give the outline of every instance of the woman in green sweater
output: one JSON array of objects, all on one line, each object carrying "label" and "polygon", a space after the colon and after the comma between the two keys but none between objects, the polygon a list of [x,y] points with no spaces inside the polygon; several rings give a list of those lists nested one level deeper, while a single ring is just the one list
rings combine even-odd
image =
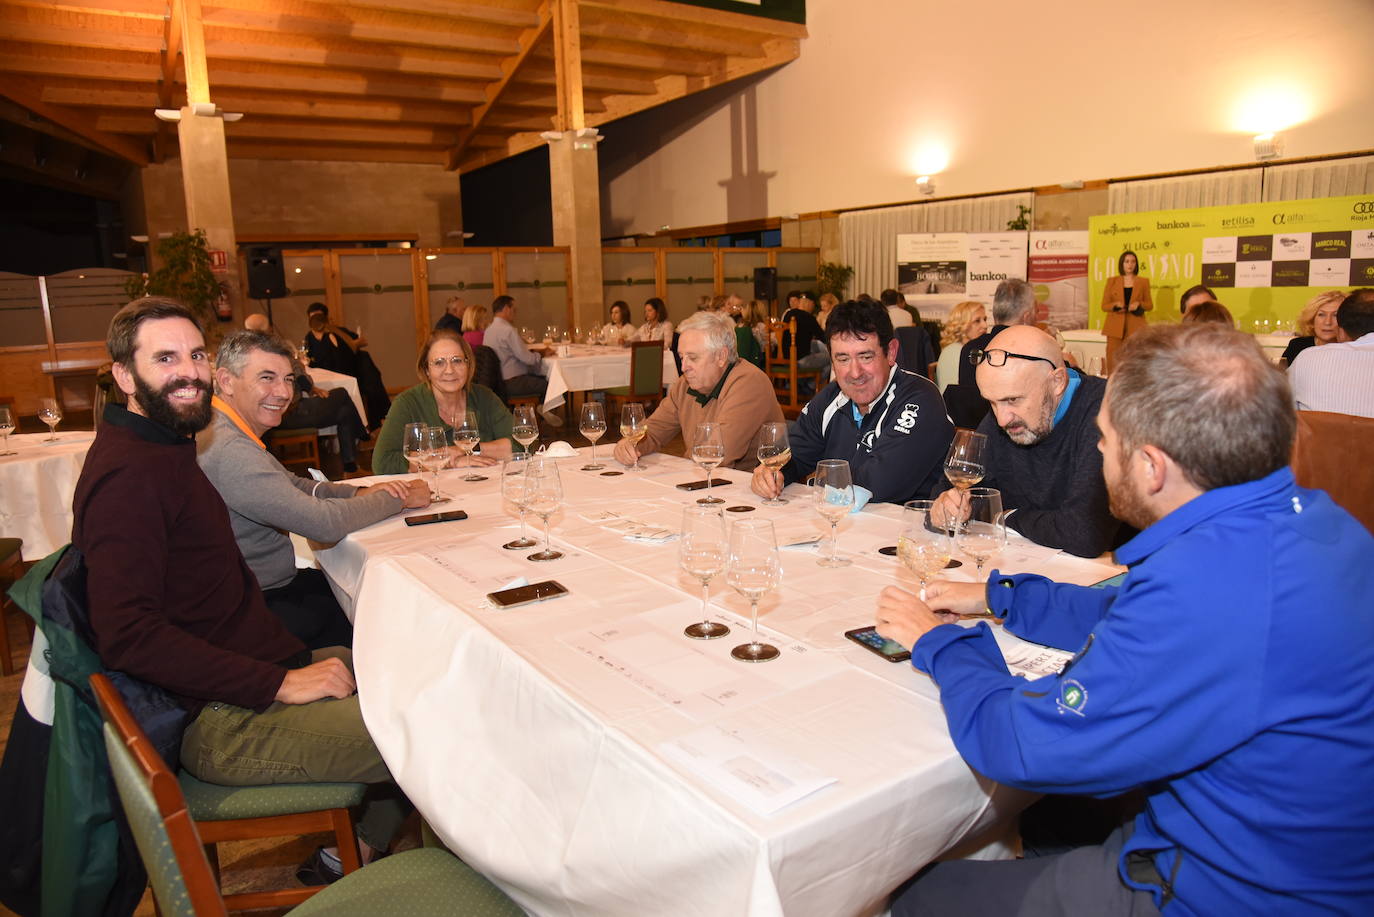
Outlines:
[{"label": "woman in green sweater", "polygon": [[373,455],[373,472],[377,474],[396,474],[409,472],[408,463],[402,452],[405,427],[414,422],[444,427],[448,441],[452,446],[454,430],[471,411],[477,416],[481,435],[480,454],[463,459],[454,447],[455,464],[490,465],[511,456],[513,416],[496,394],[484,386],[471,383],[474,352],[460,334],[445,329],[434,332],[421,350],[416,368],[422,383],[403,392],[393,401],[377,439]]}]

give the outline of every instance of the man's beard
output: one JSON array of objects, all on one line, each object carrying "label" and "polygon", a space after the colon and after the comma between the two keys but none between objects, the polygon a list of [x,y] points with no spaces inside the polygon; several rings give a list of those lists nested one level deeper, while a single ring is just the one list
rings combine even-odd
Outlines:
[{"label": "man's beard", "polygon": [[[1141,531],[1154,524],[1157,520],[1151,512],[1139,490],[1131,484],[1123,472],[1115,482],[1108,482],[1109,510],[1114,517]],[[1121,468],[1126,467],[1123,459]]]},{"label": "man's beard", "polygon": [[[135,372],[131,373],[135,388],[135,397],[145,416],[169,429],[178,435],[189,437],[202,430],[209,424],[211,417],[210,390],[208,383],[192,378],[175,379],[156,391]],[[201,391],[203,398],[184,408],[173,405],[169,397],[172,391],[193,386]]]},{"label": "man's beard", "polygon": [[1055,406],[1051,400],[1047,398],[1041,408],[1041,415],[1038,419],[1038,423],[1032,424],[1028,419],[1023,421],[1025,427],[1013,435],[1004,428],[1004,432],[1015,443],[1022,446],[1034,446],[1049,436],[1053,429],[1053,411]]}]

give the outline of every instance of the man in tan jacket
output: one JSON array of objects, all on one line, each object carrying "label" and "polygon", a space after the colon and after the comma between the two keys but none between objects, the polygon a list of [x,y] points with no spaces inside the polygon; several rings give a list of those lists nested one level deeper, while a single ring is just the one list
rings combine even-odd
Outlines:
[{"label": "man in tan jacket", "polygon": [[[755,366],[738,358],[734,323],[726,313],[706,311],[693,314],[678,326],[682,374],[649,419],[647,435],[636,445],[639,456],[656,452],[681,433],[690,449],[697,424],[713,421],[722,424],[725,453],[723,465],[749,471],[757,465],[758,432],[764,422],[784,420],[768,377]],[[614,458],[626,465],[634,463],[636,446],[622,439],[615,447]]]}]

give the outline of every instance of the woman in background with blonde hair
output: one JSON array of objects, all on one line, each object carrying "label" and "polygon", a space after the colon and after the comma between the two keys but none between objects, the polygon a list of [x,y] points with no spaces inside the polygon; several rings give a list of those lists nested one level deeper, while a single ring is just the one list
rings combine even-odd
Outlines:
[{"label": "woman in background with blonde hair", "polygon": [[838,297],[831,293],[823,293],[819,299],[819,312],[816,319],[823,330],[826,326],[827,321],[830,313],[839,303]]},{"label": "woman in background with blonde hair", "polygon": [[949,385],[958,381],[959,371],[958,361],[964,343],[984,334],[987,329],[987,312],[984,304],[974,301],[965,301],[954,306],[942,326],[940,355],[937,364],[936,383],[942,393]]},{"label": "woman in background with blonde hair", "polygon": [[484,345],[484,333],[491,320],[488,308],[484,305],[476,304],[467,307],[462,316],[463,336],[470,346],[474,348]]},{"label": "woman in background with blonde hair", "polygon": [[1298,354],[1309,347],[1335,342],[1338,331],[1336,316],[1337,310],[1347,294],[1340,290],[1330,290],[1318,294],[1306,304],[1299,315],[1297,322],[1298,336],[1290,341],[1282,356],[1282,365],[1290,366]]}]

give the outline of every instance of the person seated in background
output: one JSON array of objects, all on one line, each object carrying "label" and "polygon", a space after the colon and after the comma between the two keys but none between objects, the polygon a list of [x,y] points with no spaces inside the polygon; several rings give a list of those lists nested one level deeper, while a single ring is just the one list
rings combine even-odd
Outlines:
[{"label": "person seated in background", "polygon": [[987,327],[987,310],[983,303],[967,300],[954,306],[942,326],[940,355],[938,360],[935,380],[942,394],[949,385],[957,382],[959,373],[959,360],[965,343],[983,334]]},{"label": "person seated in background", "polygon": [[609,321],[601,328],[601,339],[604,344],[612,346],[627,346],[635,340],[637,331],[636,327],[630,322],[630,312],[628,304],[622,300],[618,300],[611,304],[609,312]]},{"label": "person seated in background", "polygon": [[[491,309],[493,317],[485,332],[484,344],[492,349],[500,360],[501,373],[507,396],[533,395],[542,400],[547,387],[547,378],[541,374],[543,356],[554,352],[550,346],[526,344],[515,326],[517,311],[515,300],[510,295],[501,295],[493,301]],[[427,378],[422,367],[422,379]],[[467,372],[472,372],[470,363]]]},{"label": "person seated in background", "polygon": [[354,531],[408,508],[429,505],[429,489],[423,481],[392,481],[364,488],[312,480],[289,473],[264,447],[262,436],[280,423],[292,396],[294,380],[292,348],[278,337],[245,330],[232,333],[221,342],[216,358],[212,422],[196,439],[197,462],[227,506],[236,543],[261,588],[268,607],[284,622],[288,630],[311,649],[352,645],[352,629],[322,573],[316,569],[297,570],[290,532],[330,545]]},{"label": "person seated in background", "polygon": [[[1374,653],[1374,537],[1323,492],[1297,487],[1288,464],[1297,427],[1286,383],[1251,337],[1213,324],[1151,326],[1126,342],[1097,416],[1104,473],[1114,513],[1142,531],[1116,553],[1129,570],[1120,586],[1093,588],[1059,584],[1037,575],[992,573],[984,585],[935,581],[924,601],[892,586],[880,593],[876,616],[879,633],[912,650],[912,665],[935,680],[953,741],[970,768],[990,780],[1025,791],[1108,797],[1139,789],[1144,809],[1099,844],[1052,856],[995,862],[948,861],[921,872],[891,904],[893,917],[921,914],[1366,914],[1374,900],[1374,694],[1369,688]],[[1078,653],[1058,673],[1030,681],[1010,675],[990,627],[949,625],[954,616],[990,613],[1024,639]]]},{"label": "person seated in background", "polygon": [[337,388],[326,391],[315,386],[305,367],[292,357],[292,367],[296,398],[280,419],[282,429],[336,427],[340,458],[345,472],[357,471],[357,445],[368,440],[369,435],[352,398],[346,390]]},{"label": "person seated in background", "polygon": [[1183,317],[1181,322],[1185,324],[1200,323],[1212,323],[1221,324],[1233,329],[1235,328],[1234,318],[1225,306],[1217,302],[1208,300],[1193,303]]},{"label": "person seated in background", "polygon": [[[469,465],[491,465],[511,456],[513,419],[510,411],[490,389],[472,382],[473,352],[463,336],[447,331],[435,331],[420,350],[416,365],[420,383],[399,394],[378,436],[373,455],[373,472],[377,474],[397,474],[407,472],[409,464],[403,453],[405,427],[415,422],[444,427],[452,458],[450,467]],[[470,414],[476,416],[480,434],[479,453],[464,457],[463,449],[454,445],[453,433]]]},{"label": "person seated in background", "polygon": [[1218,301],[1216,294],[1207,286],[1199,284],[1187,289],[1180,298],[1179,303],[1180,314],[1186,315],[1191,306],[1204,301]]},{"label": "person seated in background", "polygon": [[[1036,543],[1083,557],[1095,557],[1116,546],[1121,524],[1109,510],[1094,422],[1106,387],[1105,379],[1083,375],[1065,366],[1055,340],[1032,326],[1018,325],[1000,332],[979,355],[976,376],[980,392],[992,407],[977,429],[987,437],[982,485],[1000,490],[1005,510],[1014,510],[1007,519],[1008,526]],[[936,511],[960,521],[968,517],[968,494],[940,480]]]},{"label": "person seated in background", "polygon": [[1019,325],[1032,326],[1042,318],[1040,305],[1036,299],[1033,286],[1025,280],[1011,279],[999,283],[995,290],[992,311],[993,326],[982,334],[967,341],[962,345],[957,383],[962,387],[975,390],[977,384],[975,366],[969,358],[972,353],[986,349],[993,338],[1007,328]]},{"label": "person seated in background", "polygon": [[244,319],[244,329],[264,334],[272,333],[271,323],[268,317],[262,313],[251,313]]},{"label": "person seated in background", "polygon": [[896,364],[897,342],[885,307],[880,303],[850,301],[833,309],[829,322],[830,352],[834,378],[804,407],[790,435],[792,458],[781,470],[757,467],[750,485],[756,494],[768,498],[776,497],[786,484],[806,479],[821,459],[844,459],[850,463],[853,483],[870,491],[872,501],[898,503],[929,495],[943,476],[943,462],[954,431],[935,384],[921,376],[900,369]]},{"label": "person seated in background", "polygon": [[644,322],[636,331],[635,340],[644,342],[653,341],[663,341],[666,347],[671,345],[673,334],[673,324],[668,319],[668,312],[663,300],[657,297],[651,297],[644,302]]},{"label": "person seated in background", "polygon": [[367,340],[361,334],[329,322],[329,309],[323,302],[313,302],[307,308],[309,330],[303,340],[311,366],[352,376],[357,379],[359,391],[367,410],[369,429],[377,429],[391,405],[379,371],[366,351]]},{"label": "person seated in background", "polygon": [[[828,377],[829,353],[825,343],[825,335],[814,315],[816,304],[806,293],[794,291],[788,294],[789,308],[782,318],[783,323],[796,322],[796,352],[798,369],[804,371],[821,370],[823,383]],[[788,356],[793,352],[791,330],[783,332],[782,340],[783,356]]]},{"label": "person seated in background", "polygon": [[881,301],[887,309],[894,328],[904,327],[921,324],[919,312],[908,304],[904,296],[896,290],[890,288],[883,291],[880,296]]},{"label": "person seated in background", "polygon": [[744,301],[733,293],[726,297],[721,311],[732,319],[735,324],[736,343],[739,357],[761,369],[765,367],[764,346],[759,341],[746,314],[746,307]]},{"label": "person seated in background", "polygon": [[1374,418],[1374,288],[1362,288],[1354,291],[1344,298],[1337,310],[1338,339],[1335,343],[1308,349],[1300,353],[1287,372],[1297,410],[1322,411]]},{"label": "person seated in background", "polygon": [[1283,366],[1291,366],[1299,353],[1310,347],[1336,342],[1340,331],[1336,319],[1337,311],[1347,294],[1341,290],[1328,290],[1316,295],[1302,309],[1297,320],[1298,335],[1289,342],[1282,356]]},{"label": "person seated in background", "polygon": [[473,304],[466,307],[462,315],[463,335],[471,347],[476,348],[484,345],[486,328],[490,325],[491,319],[488,308],[481,304]]},{"label": "person seated in background", "polygon": [[464,330],[463,316],[467,307],[462,297],[454,296],[448,299],[445,307],[445,311],[439,318],[435,325],[434,330],[450,330],[460,333]]},{"label": "person seated in background", "polygon": [[727,314],[705,311],[692,314],[679,325],[679,351],[682,357],[682,372],[648,420],[648,434],[635,445],[622,438],[616,445],[613,456],[624,465],[632,465],[638,456],[653,454],[680,435],[690,451],[696,427],[703,422],[721,423],[724,443],[724,466],[748,471],[756,466],[760,427],[767,422],[784,420],[769,379],[761,370],[737,356],[735,323]]},{"label": "person seated in background", "polygon": [[818,302],[819,310],[816,317],[818,323],[824,332],[825,331],[828,320],[830,314],[839,303],[838,297],[831,293],[824,293],[819,297]]}]

